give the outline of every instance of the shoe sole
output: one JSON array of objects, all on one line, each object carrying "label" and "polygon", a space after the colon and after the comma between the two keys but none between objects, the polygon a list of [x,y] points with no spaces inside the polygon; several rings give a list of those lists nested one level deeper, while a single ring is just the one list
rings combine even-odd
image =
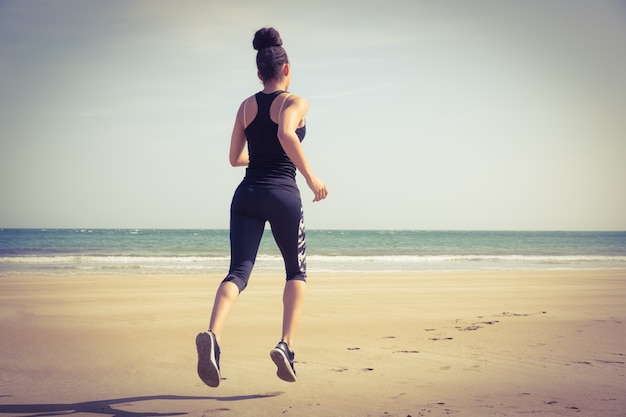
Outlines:
[{"label": "shoe sole", "polygon": [[196,343],[198,354],[198,360],[197,371],[200,378],[205,384],[211,387],[215,387],[219,386],[220,380],[220,374],[215,357],[213,334],[204,332],[197,335],[196,339]]},{"label": "shoe sole", "polygon": [[296,382],[296,376],[292,369],[288,359],[282,351],[278,349],[273,349],[270,353],[271,358],[277,367],[277,376],[282,380],[289,382]]}]

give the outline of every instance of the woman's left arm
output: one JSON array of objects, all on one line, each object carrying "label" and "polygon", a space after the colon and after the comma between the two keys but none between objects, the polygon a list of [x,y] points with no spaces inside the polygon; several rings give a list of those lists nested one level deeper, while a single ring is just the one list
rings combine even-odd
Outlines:
[{"label": "woman's left arm", "polygon": [[249,155],[247,149],[247,145],[245,133],[243,125],[243,102],[238,111],[232,133],[231,138],[229,156],[230,165],[234,167],[243,166],[248,166],[249,162]]}]

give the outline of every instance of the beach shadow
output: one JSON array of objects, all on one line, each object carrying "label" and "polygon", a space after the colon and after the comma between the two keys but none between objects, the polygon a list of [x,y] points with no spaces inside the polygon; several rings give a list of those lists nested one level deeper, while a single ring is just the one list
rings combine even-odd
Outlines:
[{"label": "beach shadow", "polygon": [[167,413],[149,412],[136,412],[114,409],[114,405],[157,400],[169,400],[173,401],[184,400],[210,400],[228,402],[274,397],[283,394],[283,392],[272,392],[274,393],[219,397],[211,396],[188,396],[166,395],[144,396],[92,401],[79,403],[57,404],[0,404],[0,414],[25,414],[32,413],[26,417],[34,417],[57,416],[81,413],[87,413],[100,414],[112,417],[161,417],[187,415],[187,412],[171,412]]}]

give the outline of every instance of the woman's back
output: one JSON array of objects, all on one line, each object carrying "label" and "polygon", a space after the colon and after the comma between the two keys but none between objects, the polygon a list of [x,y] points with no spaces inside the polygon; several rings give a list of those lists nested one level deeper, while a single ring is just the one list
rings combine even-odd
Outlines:
[{"label": "woman's back", "polygon": [[[260,92],[245,101],[243,112],[246,139],[248,144],[249,164],[246,174],[246,179],[250,182],[262,185],[271,185],[290,184],[295,180],[296,168],[285,152],[278,138],[278,121],[285,102],[290,94],[280,90],[269,94]],[[304,138],[307,129],[303,126],[296,129],[296,134],[301,142]]]}]

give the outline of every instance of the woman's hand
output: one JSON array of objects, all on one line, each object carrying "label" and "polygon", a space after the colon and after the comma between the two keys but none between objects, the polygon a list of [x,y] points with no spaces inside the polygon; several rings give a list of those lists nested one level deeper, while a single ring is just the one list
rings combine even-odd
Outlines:
[{"label": "woman's hand", "polygon": [[327,186],[318,178],[314,176],[312,176],[307,180],[307,184],[314,194],[315,196],[313,202],[317,202],[322,200],[326,198],[328,194]]}]

